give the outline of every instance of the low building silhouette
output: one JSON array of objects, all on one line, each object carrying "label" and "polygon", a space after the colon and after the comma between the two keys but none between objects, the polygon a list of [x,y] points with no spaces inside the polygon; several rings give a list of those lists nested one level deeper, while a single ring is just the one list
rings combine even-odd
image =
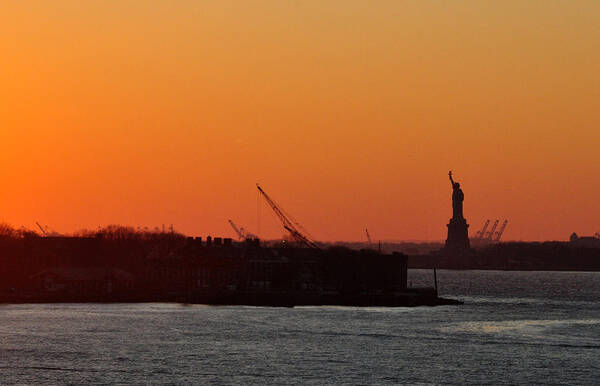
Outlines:
[{"label": "low building silhouette", "polygon": [[575,247],[588,248],[600,248],[600,237],[596,236],[585,236],[579,237],[576,233],[572,233],[570,237],[570,244]]},{"label": "low building silhouette", "polygon": [[0,302],[170,301],[194,303],[268,305],[284,306],[304,304],[377,305],[400,305],[441,304],[444,300],[438,298],[433,288],[416,290],[407,288],[407,256],[400,253],[385,254],[370,250],[353,250],[342,247],[319,249],[298,247],[288,243],[266,247],[257,239],[248,239],[244,242],[233,242],[230,238],[210,237],[204,239],[170,235],[157,235],[150,237],[129,236],[116,234],[94,237],[34,237],[0,240],[2,255],[0,262]]}]

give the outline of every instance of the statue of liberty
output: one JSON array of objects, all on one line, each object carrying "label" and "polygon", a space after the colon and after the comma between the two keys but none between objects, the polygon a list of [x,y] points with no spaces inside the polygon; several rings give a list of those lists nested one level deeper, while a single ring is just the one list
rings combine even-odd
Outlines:
[{"label": "statue of liberty", "polygon": [[455,219],[460,219],[464,218],[463,215],[463,208],[464,194],[461,188],[459,183],[454,181],[452,175],[452,171],[449,171],[449,178],[452,185],[453,191],[452,197],[453,217]]},{"label": "statue of liberty", "polygon": [[448,174],[453,189],[452,200],[453,216],[450,220],[448,226],[448,236],[446,242],[446,251],[449,253],[459,253],[459,251],[465,251],[470,249],[470,241],[468,237],[468,225],[466,220],[463,215],[463,208],[464,194],[459,183],[455,182],[452,176],[452,172],[450,170]]}]

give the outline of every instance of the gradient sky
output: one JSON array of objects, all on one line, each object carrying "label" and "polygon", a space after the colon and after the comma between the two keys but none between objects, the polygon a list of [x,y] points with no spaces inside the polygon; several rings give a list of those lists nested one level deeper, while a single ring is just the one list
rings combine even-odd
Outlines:
[{"label": "gradient sky", "polygon": [[364,227],[368,227],[374,239],[444,240],[451,209],[451,187],[446,174],[452,168],[465,193],[465,213],[473,234],[487,218],[509,218],[506,240],[567,239],[571,232],[587,235],[600,231],[600,1],[365,1],[122,1],[3,1],[0,6],[0,221],[34,228],[36,219],[63,233],[113,223],[154,227],[167,223],[188,234],[234,236],[226,220],[230,218],[264,237],[279,237],[283,232],[268,208],[257,199],[256,181],[319,240],[365,240]]}]

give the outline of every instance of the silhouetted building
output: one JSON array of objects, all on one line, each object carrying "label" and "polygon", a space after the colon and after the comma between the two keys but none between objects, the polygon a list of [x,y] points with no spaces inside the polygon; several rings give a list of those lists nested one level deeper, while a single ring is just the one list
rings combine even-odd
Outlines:
[{"label": "silhouetted building", "polygon": [[592,236],[584,236],[580,237],[574,232],[570,237],[570,244],[575,247],[588,248],[600,248],[600,237]]}]

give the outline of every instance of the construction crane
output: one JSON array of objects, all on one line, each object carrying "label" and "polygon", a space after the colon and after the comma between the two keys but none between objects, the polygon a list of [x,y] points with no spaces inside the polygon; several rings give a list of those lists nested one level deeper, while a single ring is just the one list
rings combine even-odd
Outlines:
[{"label": "construction crane", "polygon": [[41,231],[43,236],[46,237],[63,237],[63,235],[59,233],[54,230],[50,229],[47,225],[44,227],[42,227],[40,223],[37,221],[36,220],[36,224]]},{"label": "construction crane", "polygon": [[369,233],[368,228],[365,228],[365,231],[369,246],[373,245],[372,244],[372,240]]},{"label": "construction crane", "polygon": [[487,219],[482,229],[476,233],[476,238],[478,239],[482,239],[484,236],[488,226],[489,226],[490,222],[490,219]]},{"label": "construction crane", "polygon": [[47,236],[48,234],[48,232],[40,225],[38,221],[35,222],[38,227],[41,231],[44,236]]},{"label": "construction crane", "polygon": [[499,242],[505,230],[508,223],[508,220],[505,219],[500,228],[498,232],[497,230],[494,240],[495,242]]},{"label": "construction crane", "polygon": [[491,230],[487,233],[485,238],[489,240],[492,240],[494,235],[494,233],[498,225],[499,221],[500,220],[496,220],[493,224]]},{"label": "construction crane", "polygon": [[230,225],[238,236],[240,241],[245,239],[245,235],[242,232],[230,218],[228,221]]},{"label": "construction crane", "polygon": [[308,236],[308,232],[290,215],[283,210],[261,187],[258,183],[256,185],[258,190],[279,219],[282,223],[284,229],[289,232],[293,239],[297,241],[299,244],[304,245],[310,248],[320,249],[312,239]]},{"label": "construction crane", "polygon": [[238,236],[240,241],[242,241],[248,238],[257,238],[257,236],[252,233],[248,232],[243,228],[245,227],[239,227],[230,219],[228,221],[230,225]]}]

